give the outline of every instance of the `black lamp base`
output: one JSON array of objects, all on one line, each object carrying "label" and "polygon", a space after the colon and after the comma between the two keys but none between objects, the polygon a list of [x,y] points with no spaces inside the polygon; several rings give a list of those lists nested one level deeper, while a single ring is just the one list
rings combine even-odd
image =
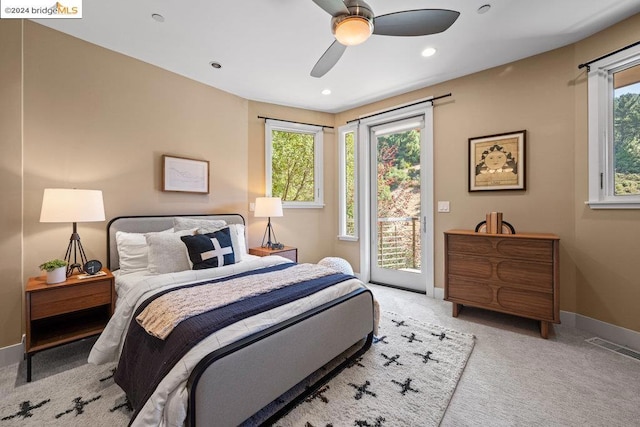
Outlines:
[{"label": "black lamp base", "polygon": [[[77,269],[78,273],[83,273],[83,267],[87,260],[84,250],[81,243],[79,234],[77,232],[77,226],[75,222],[73,224],[73,232],[70,238],[69,244],[66,251],[65,260],[67,263],[67,267],[66,274],[69,278]],[[80,254],[80,262],[78,262],[78,251]],[[73,260],[70,258],[73,252]]]},{"label": "black lamp base", "polygon": [[[261,246],[262,248],[275,249],[281,248],[283,246],[281,244],[277,243],[276,236],[270,221],[270,217],[268,217],[268,223],[264,233],[262,242]],[[273,235],[273,240],[271,239]],[[265,239],[267,240],[265,244]]]}]

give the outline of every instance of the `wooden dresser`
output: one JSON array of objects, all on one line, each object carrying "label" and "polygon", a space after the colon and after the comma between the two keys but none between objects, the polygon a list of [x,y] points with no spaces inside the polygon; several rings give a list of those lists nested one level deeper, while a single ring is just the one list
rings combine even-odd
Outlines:
[{"label": "wooden dresser", "polygon": [[540,320],[541,337],[548,338],[549,323],[560,323],[559,314],[559,237],[552,234],[524,233],[511,235],[478,233],[466,230],[450,230],[445,233],[445,281],[444,290],[445,300],[453,302],[453,316],[457,317],[462,305],[467,305]]}]

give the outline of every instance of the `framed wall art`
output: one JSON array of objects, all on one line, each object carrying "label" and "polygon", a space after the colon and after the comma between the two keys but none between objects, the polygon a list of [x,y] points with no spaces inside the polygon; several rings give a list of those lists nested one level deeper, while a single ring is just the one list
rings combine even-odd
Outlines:
[{"label": "framed wall art", "polygon": [[166,155],[162,155],[162,191],[173,192],[185,192],[209,194],[209,161],[192,159]]},{"label": "framed wall art", "polygon": [[526,130],[516,131],[516,132],[469,138],[469,156],[468,163],[469,191],[520,190],[525,190],[525,150]]}]

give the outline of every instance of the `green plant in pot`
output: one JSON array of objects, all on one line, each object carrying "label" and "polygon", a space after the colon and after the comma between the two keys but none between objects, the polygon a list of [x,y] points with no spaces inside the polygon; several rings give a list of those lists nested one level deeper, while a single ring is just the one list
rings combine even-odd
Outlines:
[{"label": "green plant in pot", "polygon": [[44,263],[39,266],[40,270],[47,271],[47,278],[46,282],[49,284],[53,284],[63,282],[66,280],[66,270],[67,262],[63,260],[59,259],[54,259]]}]

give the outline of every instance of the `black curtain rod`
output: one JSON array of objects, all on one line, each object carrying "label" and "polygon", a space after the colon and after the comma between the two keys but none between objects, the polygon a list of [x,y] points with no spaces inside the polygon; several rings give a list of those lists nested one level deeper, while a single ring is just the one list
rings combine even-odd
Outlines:
[{"label": "black curtain rod", "polygon": [[587,68],[587,72],[590,72],[590,64],[591,64],[600,60],[616,54],[620,52],[628,49],[638,45],[640,44],[640,40],[636,42],[631,44],[617,50],[601,56],[597,58],[587,62],[580,64],[579,63],[578,69],[581,69],[585,67]]},{"label": "black curtain rod", "polygon": [[280,119],[262,116],[256,116],[260,119],[271,120],[275,120],[292,123],[306,125],[312,126],[316,126],[324,128],[334,129],[334,127],[333,126],[329,126],[317,124],[308,123],[295,121],[289,120]]},{"label": "black curtain rod", "polygon": [[410,104],[375,113],[370,115],[347,121],[347,124],[354,122],[358,122],[361,120],[365,119],[386,113],[413,106],[421,104],[425,102],[432,102],[439,99],[451,96],[453,94],[449,93],[435,97],[425,100],[420,101]]}]

